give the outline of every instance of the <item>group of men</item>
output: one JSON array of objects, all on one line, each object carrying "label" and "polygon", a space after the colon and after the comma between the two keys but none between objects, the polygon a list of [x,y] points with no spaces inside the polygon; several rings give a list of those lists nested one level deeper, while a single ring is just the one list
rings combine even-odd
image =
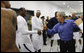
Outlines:
[{"label": "group of men", "polygon": [[[26,9],[24,8],[20,8],[19,11],[19,15],[17,16],[15,12],[16,11],[14,11],[10,9],[10,5],[8,1],[1,1],[1,51],[4,52],[41,52],[41,50],[43,46],[43,34],[45,34],[45,33],[49,36],[51,37],[52,36],[57,33],[58,33],[58,34],[60,38],[60,52],[75,52],[75,42],[73,38],[74,35],[73,34],[74,30],[79,29],[79,27],[83,34],[83,21],[82,19],[84,18],[80,19],[81,18],[74,20],[65,20],[65,13],[63,12],[57,12],[55,13],[55,17],[53,18],[49,21],[48,22],[47,27],[46,24],[43,24],[41,19],[40,17],[41,13],[39,9],[38,11],[37,9],[36,16],[32,17],[32,22],[31,20],[32,26],[32,31],[30,31],[28,30],[28,26],[26,21],[25,19],[26,13]],[[32,39],[31,41],[30,34],[32,34]],[[50,42],[53,43],[53,40]],[[52,47],[52,44],[51,45]]]}]

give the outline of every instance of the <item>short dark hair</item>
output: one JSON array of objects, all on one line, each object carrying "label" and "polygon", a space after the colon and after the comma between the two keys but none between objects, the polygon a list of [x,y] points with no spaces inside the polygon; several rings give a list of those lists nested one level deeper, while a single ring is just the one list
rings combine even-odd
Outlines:
[{"label": "short dark hair", "polygon": [[69,16],[64,16],[67,18]]},{"label": "short dark hair", "polygon": [[41,18],[41,19],[44,18],[45,19],[43,15]]},{"label": "short dark hair", "polygon": [[68,16],[71,17],[71,15]]},{"label": "short dark hair", "polygon": [[18,10],[21,11],[26,8],[22,7]]},{"label": "short dark hair", "polygon": [[57,11],[54,13],[57,14]]}]

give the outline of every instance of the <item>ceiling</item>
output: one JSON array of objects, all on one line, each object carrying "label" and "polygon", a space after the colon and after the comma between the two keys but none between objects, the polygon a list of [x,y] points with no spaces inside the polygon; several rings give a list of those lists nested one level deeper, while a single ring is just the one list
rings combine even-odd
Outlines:
[{"label": "ceiling", "polygon": [[[19,6],[24,6],[24,2],[25,4],[28,4],[28,2],[30,2],[31,3],[32,2],[33,3],[34,2],[42,4],[42,3],[48,3],[50,4],[57,7],[58,9],[62,10],[62,11],[65,11],[65,12],[67,11],[68,12],[70,11],[70,12],[73,12],[74,11],[74,12],[83,12],[83,1],[39,1],[37,2],[37,1],[27,1],[26,3],[25,1],[17,2],[16,0],[15,2],[10,1],[12,2],[11,4],[12,4],[13,8],[15,6],[16,7],[17,6],[16,4],[18,4],[18,8]],[[15,3],[17,3],[15,4]],[[22,5],[21,4],[22,4]]]},{"label": "ceiling", "polygon": [[83,11],[83,1],[46,1],[58,7],[63,10],[67,10],[78,11]]}]

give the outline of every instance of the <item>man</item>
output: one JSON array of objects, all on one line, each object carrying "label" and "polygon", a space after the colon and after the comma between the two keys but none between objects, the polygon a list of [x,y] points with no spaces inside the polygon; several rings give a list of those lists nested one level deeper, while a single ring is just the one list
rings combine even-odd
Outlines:
[{"label": "man", "polygon": [[[83,15],[81,15],[80,18],[75,21],[75,22],[80,29],[81,29],[82,37],[82,38],[79,39],[80,46],[82,46],[82,48],[83,48]],[[82,49],[82,53],[83,51],[84,50]],[[80,48],[80,49],[81,49],[81,48]]]},{"label": "man", "polygon": [[19,9],[20,11],[19,10],[20,14],[17,18],[18,28],[18,30],[16,32],[16,44],[18,48],[20,51],[21,52],[35,52],[35,51],[32,44],[31,40],[29,35],[32,34],[37,34],[37,32],[40,36],[41,32],[39,30],[37,31],[28,31],[28,28],[26,20],[25,21],[26,12],[25,8],[21,8]]},{"label": "man", "polygon": [[[51,18],[48,23],[47,26],[49,29],[52,29],[58,23],[58,20],[57,20],[57,12],[55,12],[55,17]],[[51,38],[51,48],[52,48],[54,40],[53,40],[54,36]],[[48,35],[50,35],[48,34]],[[51,49],[51,50],[53,50]],[[50,36],[49,36],[50,37]]]},{"label": "man", "polygon": [[[40,17],[41,13],[40,10],[37,10],[36,15],[35,17],[32,17],[32,30],[36,31],[39,30],[43,30],[43,26],[42,21]],[[41,52],[41,49],[43,45],[43,36],[41,34],[40,36],[37,34],[33,34],[32,37],[32,39],[35,51],[37,52]]]},{"label": "man", "polygon": [[66,51],[71,52],[75,52],[75,41],[73,39],[73,30],[77,28],[78,28],[76,24],[71,20],[64,20],[65,14],[64,12],[58,12],[57,15],[57,17],[59,21],[59,23],[54,26],[53,29],[49,29],[46,27],[44,27],[45,31],[47,28],[47,33],[53,35],[57,33],[58,33],[61,40],[60,43],[60,51],[63,52],[68,52]]},{"label": "man", "polygon": [[78,19],[76,16],[76,13],[72,13],[72,17],[71,20],[75,20],[74,21]]},{"label": "man", "polygon": [[50,18],[48,15],[46,20],[48,24],[48,21],[49,23]]},{"label": "man", "polygon": [[11,10],[10,7],[11,7],[9,1],[1,1],[1,52],[19,52],[18,48],[16,46],[15,41],[16,37],[16,33],[17,27],[16,29],[17,23],[16,15],[15,11]]},{"label": "man", "polygon": [[[45,30],[43,30],[43,45],[47,45],[46,42],[47,34]],[[45,17],[43,16],[41,17],[43,25],[46,25],[47,24],[45,20]]]}]

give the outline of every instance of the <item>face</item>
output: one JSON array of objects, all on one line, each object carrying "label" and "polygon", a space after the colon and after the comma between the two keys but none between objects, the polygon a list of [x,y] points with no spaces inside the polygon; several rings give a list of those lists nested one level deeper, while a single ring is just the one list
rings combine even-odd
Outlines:
[{"label": "face", "polygon": [[42,22],[43,21],[46,19],[42,18]]},{"label": "face", "polygon": [[21,12],[21,13],[25,18],[27,11],[25,9],[25,7]]},{"label": "face", "polygon": [[59,23],[61,20],[60,16],[57,14],[57,19]]},{"label": "face", "polygon": [[73,12],[72,17],[75,17],[77,15],[74,13]]},{"label": "face", "polygon": [[37,12],[36,15],[38,17],[42,14],[39,12]]},{"label": "face", "polygon": [[58,14],[57,13],[57,18],[58,22],[63,22],[64,21],[63,16],[61,16]]}]

